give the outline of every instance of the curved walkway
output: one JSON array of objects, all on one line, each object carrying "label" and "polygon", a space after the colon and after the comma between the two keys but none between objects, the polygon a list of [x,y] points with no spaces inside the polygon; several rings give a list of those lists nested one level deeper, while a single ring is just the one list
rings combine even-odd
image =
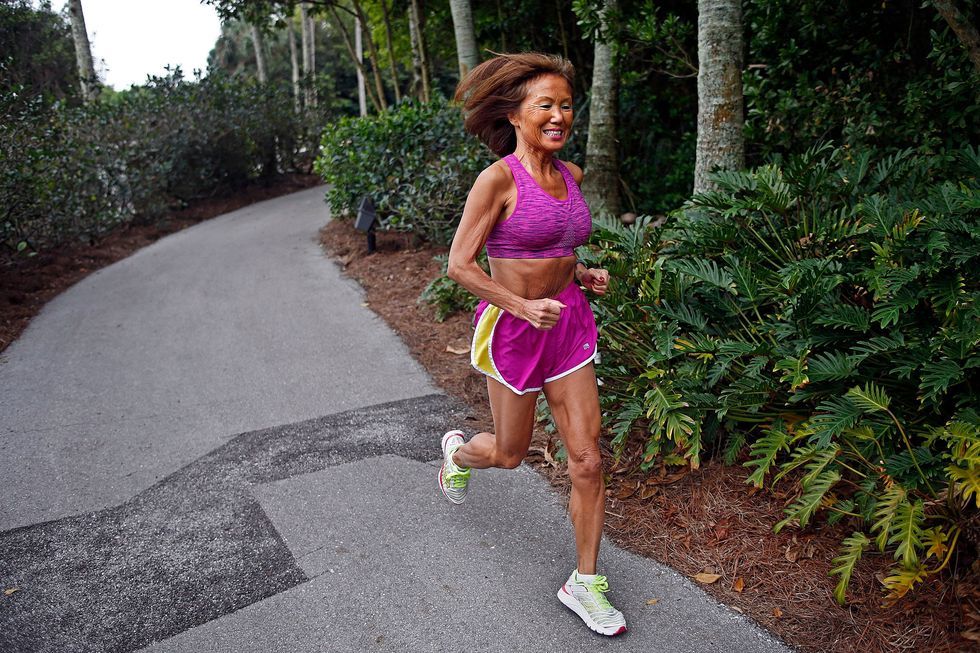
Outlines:
[{"label": "curved walkway", "polygon": [[787,647],[668,568],[605,545],[600,563],[613,584],[613,598],[630,619],[631,632],[610,642],[593,635],[553,597],[575,560],[565,511],[542,479],[529,470],[479,472],[468,504],[450,507],[435,488],[439,437],[448,424],[465,424],[466,409],[442,394],[378,317],[362,306],[361,290],[322,255],[316,232],[328,218],[319,187],[236,211],[170,236],[89,277],[50,303],[0,359],[0,584],[16,592],[0,597],[0,650],[33,651],[279,651],[573,651],[606,648],[627,651],[788,651]]}]

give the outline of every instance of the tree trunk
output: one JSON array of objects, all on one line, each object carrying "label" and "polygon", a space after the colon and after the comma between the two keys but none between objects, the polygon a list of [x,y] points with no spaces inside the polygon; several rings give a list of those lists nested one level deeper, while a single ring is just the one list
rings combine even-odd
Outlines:
[{"label": "tree trunk", "polygon": [[366,85],[362,67],[363,63],[362,26],[359,19],[355,19],[355,55],[357,63],[356,68],[357,87],[359,106],[359,115],[363,117],[367,116],[366,96],[365,95]]},{"label": "tree trunk", "polygon": [[[312,13],[308,13],[307,18],[310,41],[309,54],[309,68],[311,77],[315,79],[316,75],[316,22]],[[314,104],[316,103],[315,90],[315,85],[314,88]]]},{"label": "tree trunk", "polygon": [[[356,49],[338,11],[332,4],[329,8],[332,14],[343,39],[346,48],[351,59],[354,63],[358,71],[363,75],[365,74],[363,63],[357,55]],[[366,91],[368,96],[377,112],[382,110],[380,105],[377,99],[371,91],[370,86],[366,86]]]},{"label": "tree trunk", "polygon": [[304,91],[304,103],[307,108],[315,106],[314,86],[313,81],[314,74],[312,52],[315,46],[312,30],[312,27],[306,2],[301,2],[299,6],[300,14],[301,31],[302,53],[302,64]]},{"label": "tree trunk", "polygon": [[563,9],[561,0],[556,0],[556,8],[557,20],[561,37],[563,57],[567,60],[569,58],[567,33],[564,24],[563,13]]},{"label": "tree trunk", "polygon": [[601,33],[596,36],[590,106],[589,127],[585,164],[586,174],[583,180],[582,191],[594,213],[608,213],[619,218],[621,207],[616,132],[618,101],[618,75],[612,47],[617,37],[609,22],[610,13],[616,11],[616,0],[606,0],[604,5]]},{"label": "tree trunk", "polygon": [[410,28],[410,34],[413,52],[413,63],[414,73],[417,77],[419,94],[420,99],[424,102],[430,102],[430,81],[428,71],[428,64],[424,36],[423,16],[419,6],[418,0],[410,0],[409,24]]},{"label": "tree trunk", "polygon": [[396,103],[400,103],[401,97],[398,78],[393,49],[393,36],[389,10],[387,4],[387,0],[381,0],[381,5],[385,25],[386,43],[388,51],[388,59]]},{"label": "tree trunk", "polygon": [[370,31],[368,23],[359,0],[353,0],[353,4],[359,22],[363,30],[363,35],[367,41],[369,54],[372,65],[372,72],[375,84],[377,96],[382,109],[387,109],[387,104],[380,72],[380,57]]},{"label": "tree trunk", "polygon": [[459,68],[460,72],[460,79],[465,78],[469,71],[480,63],[475,37],[470,0],[449,0],[453,20]]},{"label": "tree trunk", "polygon": [[309,53],[310,43],[309,26],[306,3],[300,3],[299,7],[302,51],[302,71],[304,78],[310,74],[309,63]]},{"label": "tree trunk", "polygon": [[292,77],[292,83],[294,99],[294,109],[298,115],[301,111],[301,107],[300,72],[297,49],[295,39],[295,32],[293,26],[292,17],[287,22],[287,34],[290,51],[290,57]]},{"label": "tree trunk", "polygon": [[969,57],[978,73],[980,73],[980,36],[975,26],[961,13],[953,0],[934,0],[933,3],[940,14],[966,49]]},{"label": "tree trunk", "polygon": [[69,0],[69,7],[71,18],[71,24],[80,81],[82,100],[87,103],[97,99],[99,92],[99,83],[94,71],[90,45],[87,34],[81,0]]},{"label": "tree trunk", "polygon": [[266,61],[264,53],[264,44],[260,28],[256,24],[251,24],[251,30],[254,50],[255,54],[257,71],[257,78],[261,85],[267,83],[267,72]]},{"label": "tree trunk", "polygon": [[500,30],[501,46],[500,52],[505,53],[508,51],[506,35],[506,29],[504,29],[504,20],[502,8],[500,0],[496,0],[496,4],[498,25],[498,29]]},{"label": "tree trunk", "polygon": [[713,189],[714,185],[709,181],[708,175],[713,169],[739,170],[744,167],[743,102],[741,71],[743,63],[743,32],[740,0],[698,0],[698,55],[699,59],[698,92],[697,143],[694,189],[695,193]]}]

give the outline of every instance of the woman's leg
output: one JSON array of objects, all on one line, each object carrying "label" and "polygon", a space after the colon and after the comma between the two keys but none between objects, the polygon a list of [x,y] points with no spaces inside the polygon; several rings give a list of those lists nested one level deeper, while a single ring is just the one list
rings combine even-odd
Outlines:
[{"label": "woman's leg", "polygon": [[572,485],[570,511],[575,532],[579,574],[594,574],[603,527],[605,510],[605,489],[598,443],[600,428],[600,413],[597,384],[593,364],[589,363],[578,370],[544,385],[544,391],[560,436],[564,442],[568,457],[568,469]]},{"label": "woman's leg", "polygon": [[487,377],[488,392],[494,424],[495,433],[480,432],[453,453],[453,462],[462,467],[470,467],[480,469],[492,467],[511,468],[517,467],[527,454],[533,428],[537,391],[529,392],[523,395],[518,395],[494,379]]}]

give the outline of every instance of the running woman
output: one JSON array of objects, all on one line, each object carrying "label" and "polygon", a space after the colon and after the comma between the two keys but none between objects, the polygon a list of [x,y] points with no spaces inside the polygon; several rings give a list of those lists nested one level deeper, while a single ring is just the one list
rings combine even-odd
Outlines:
[{"label": "running woman", "polygon": [[[486,376],[495,433],[481,432],[465,442],[462,431],[450,431],[441,438],[444,463],[439,475],[440,488],[451,503],[463,503],[475,468],[516,468],[526,456],[532,433],[537,395],[543,390],[568,455],[568,469],[572,485],[570,511],[575,533],[578,565],[558,592],[558,598],[595,631],[609,637],[627,631],[624,616],[607,600],[608,582],[596,569],[605,511],[605,491],[599,447],[600,411],[593,361],[596,354],[597,329],[592,311],[580,285],[600,296],[606,292],[609,278],[607,270],[591,269],[576,259],[575,248],[588,242],[592,217],[580,190],[583,173],[579,166],[556,157],[568,139],[573,120],[572,90],[573,66],[564,58],[536,53],[503,54],[476,66],[457,88],[455,100],[463,102],[466,129],[502,158],[480,173],[470,192],[449,255],[448,276],[481,299],[476,310],[471,363]],[[491,273],[489,277],[476,262],[477,254],[486,246]]]}]

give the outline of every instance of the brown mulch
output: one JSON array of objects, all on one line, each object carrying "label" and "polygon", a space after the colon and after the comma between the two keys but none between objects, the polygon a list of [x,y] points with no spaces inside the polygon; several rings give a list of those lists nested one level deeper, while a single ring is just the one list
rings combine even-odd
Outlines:
[{"label": "brown mulch", "polygon": [[262,200],[273,198],[322,183],[318,176],[293,174],[218,195],[193,201],[185,208],[174,211],[153,222],[134,222],[123,225],[93,243],[76,243],[43,250],[35,256],[0,252],[0,353],[18,337],[45,303],[92,272],[121,259],[164,236],[202,221]]},{"label": "brown mulch", "polygon": [[[784,494],[788,482],[772,491],[755,489],[744,482],[750,471],[739,465],[727,467],[712,459],[697,470],[660,466],[645,474],[638,471],[639,446],[630,448],[618,464],[607,454],[607,534],[624,548],[659,561],[698,581],[703,589],[719,601],[748,616],[801,651],[859,651],[866,653],[902,651],[977,651],[980,638],[980,585],[976,573],[953,564],[937,577],[930,577],[913,593],[889,607],[884,607],[881,581],[892,559],[873,550],[865,553],[852,578],[846,607],[837,606],[832,594],[838,578],[828,576],[840,541],[851,532],[842,525],[812,524],[805,529],[786,528],[774,535],[771,527],[783,518],[783,507],[794,497]],[[416,303],[420,292],[441,270],[432,257],[447,250],[418,244],[405,234],[378,233],[378,252],[367,255],[365,237],[340,220],[329,223],[321,232],[322,245],[365,290],[369,306],[400,334],[412,353],[446,392],[468,403],[475,416],[470,432],[492,428],[484,378],[470,366],[466,351],[471,337],[471,315],[457,314],[439,324],[431,307]],[[527,459],[567,498],[570,486],[564,467],[552,459],[558,440],[538,428]],[[650,596],[650,610],[665,597]]]}]

